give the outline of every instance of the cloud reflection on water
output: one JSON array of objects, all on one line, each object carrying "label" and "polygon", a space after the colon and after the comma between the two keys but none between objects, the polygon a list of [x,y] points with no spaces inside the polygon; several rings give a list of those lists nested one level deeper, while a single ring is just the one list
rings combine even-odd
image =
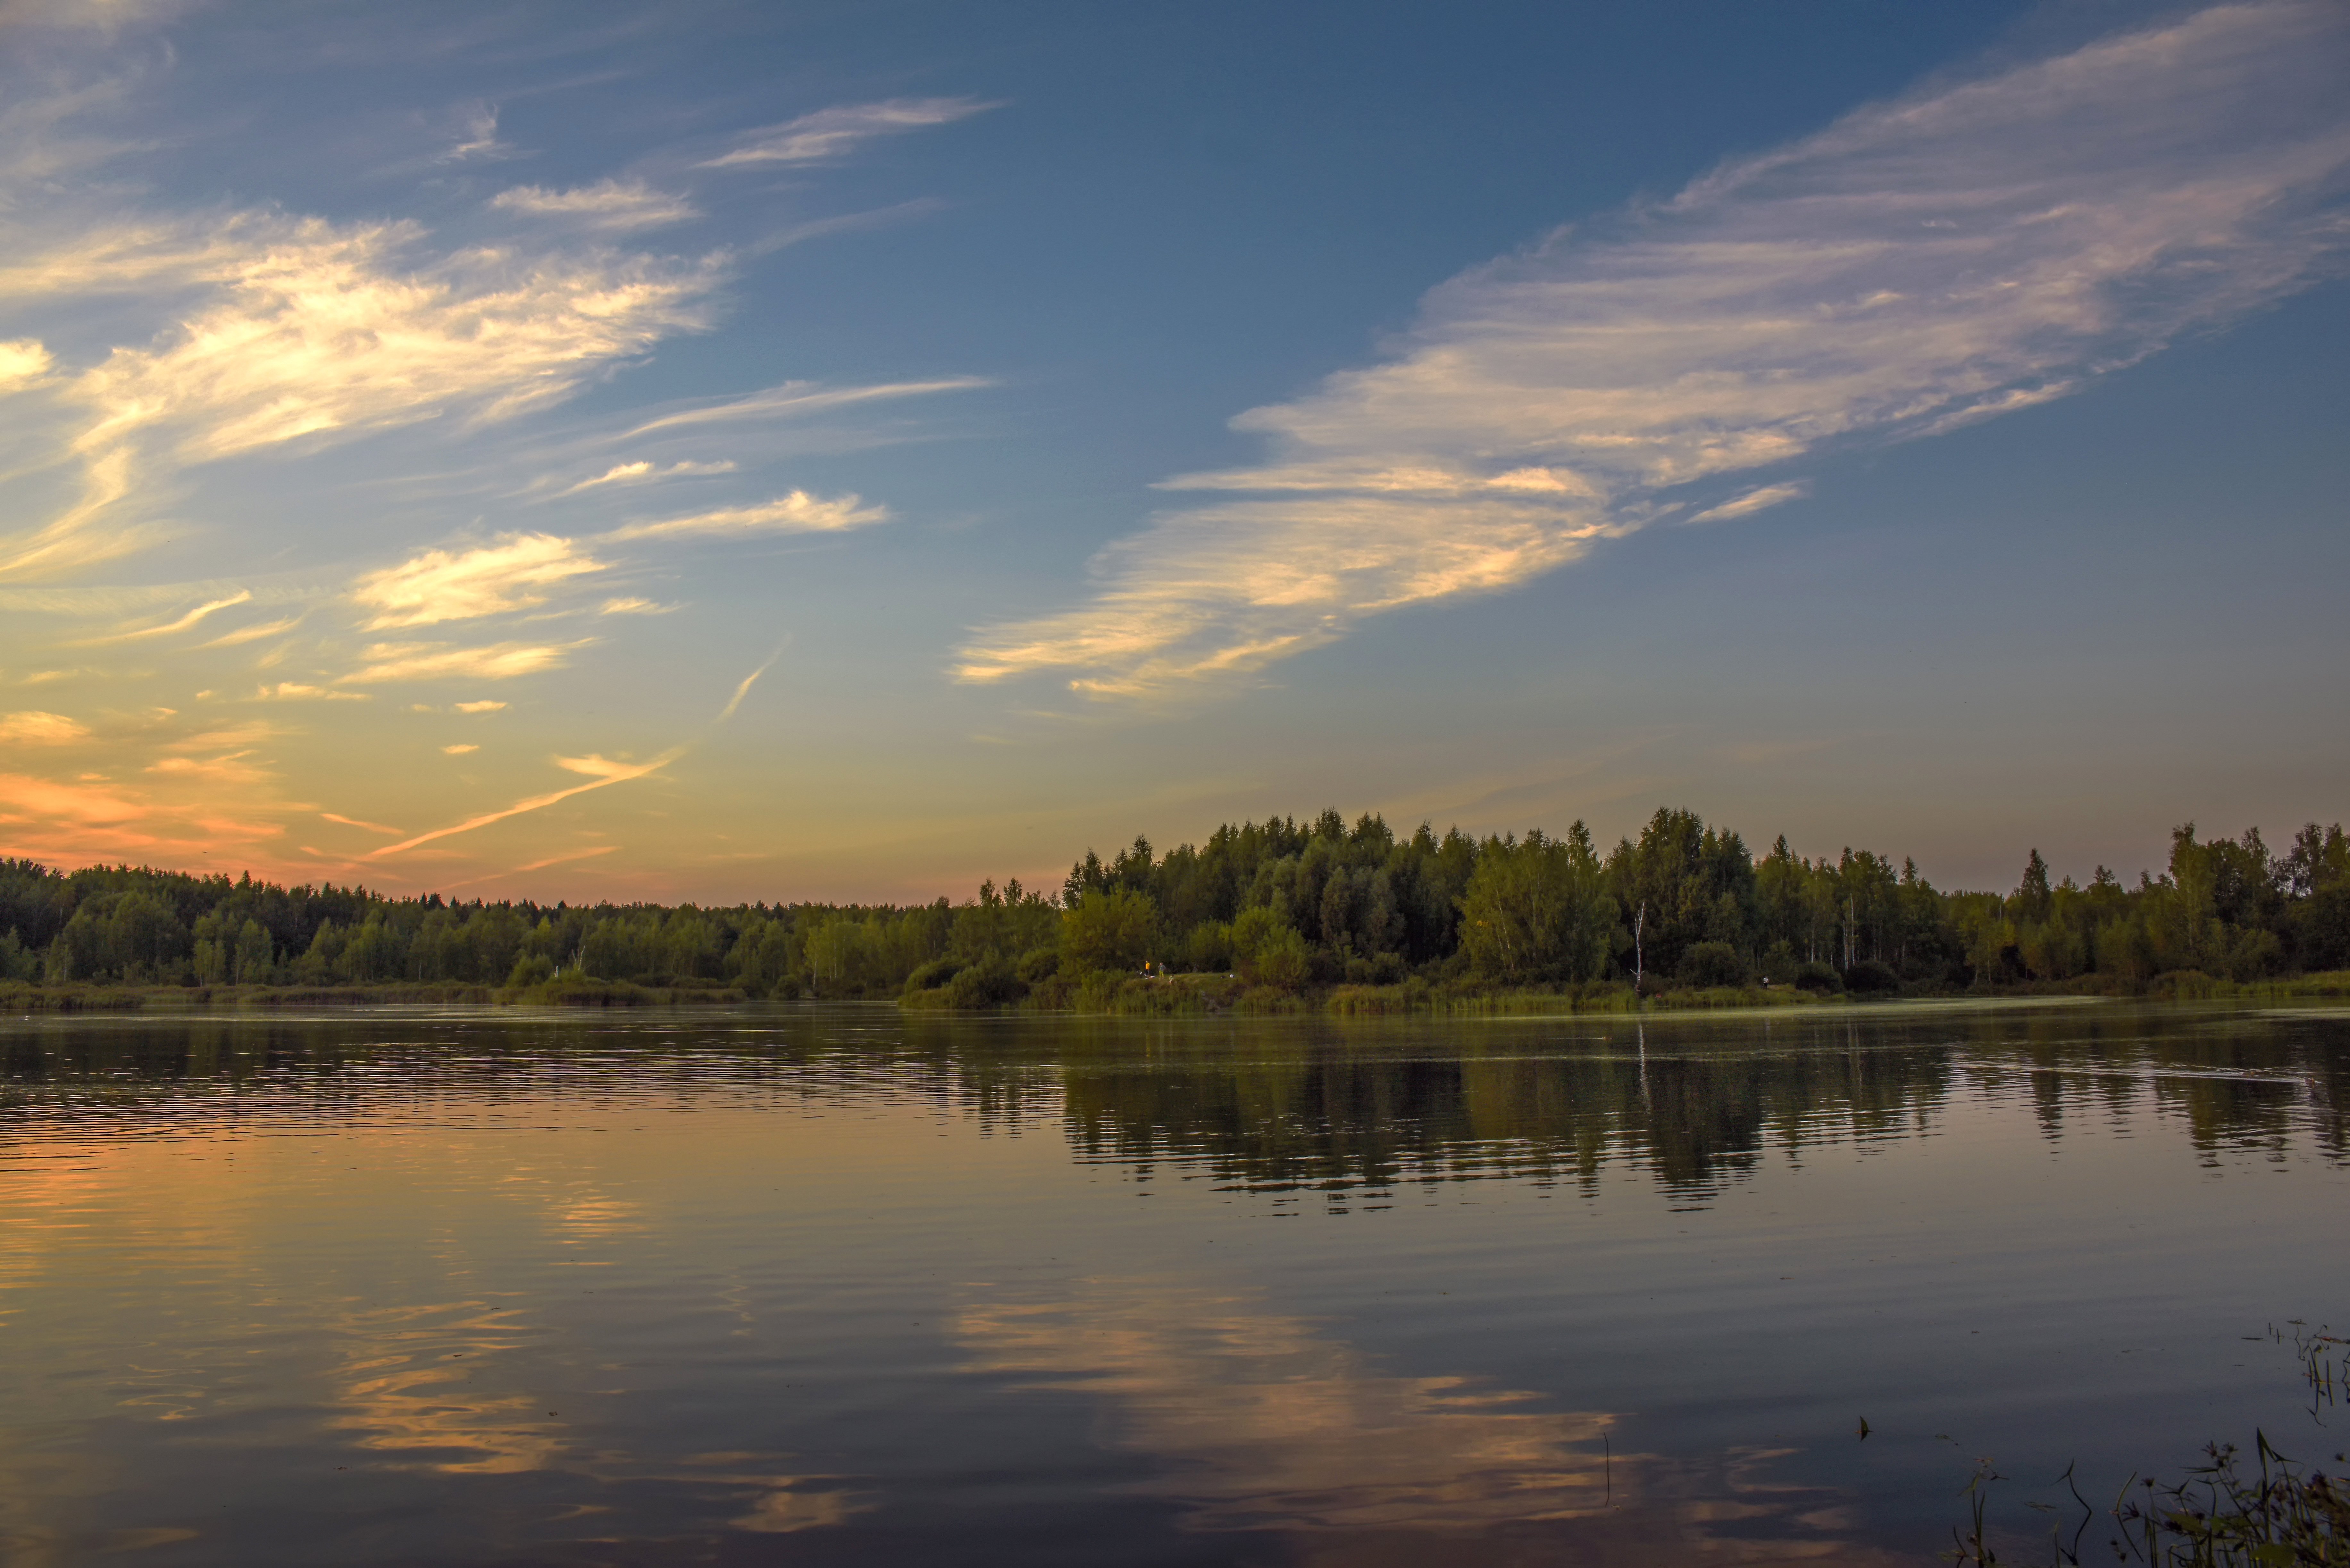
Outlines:
[{"label": "cloud reflection on water", "polygon": [[1314,1324],[1173,1279],[1093,1280],[1070,1302],[979,1301],[962,1309],[956,1326],[978,1372],[1033,1379],[1027,1386],[1086,1390],[1112,1399],[1116,1447],[1158,1456],[1168,1467],[1159,1489],[1187,1501],[1193,1528],[1296,1530],[1463,1526],[1582,1515],[1607,1507],[1610,1488],[1628,1497],[1643,1459],[1619,1454],[1609,1466],[1598,1445],[1616,1417],[1607,1413],[1541,1410],[1539,1393],[1477,1387],[1462,1377],[1382,1376],[1359,1351],[1325,1335]]},{"label": "cloud reflection on water", "polygon": [[1315,1320],[1269,1311],[1245,1296],[1161,1276],[1087,1279],[1067,1300],[975,1299],[954,1323],[974,1373],[1015,1379],[1015,1387],[1076,1391],[1102,1398],[1104,1445],[1157,1461],[1159,1474],[1138,1489],[1180,1503],[1182,1526],[1200,1532],[1275,1532],[1298,1535],[1297,1562],[1349,1564],[1488,1560],[1501,1540],[1607,1545],[1597,1560],[1707,1563],[1881,1563],[1888,1559],[1848,1539],[1859,1523],[1846,1496],[1776,1477],[1773,1467],[1795,1450],[1750,1448],[1696,1460],[1607,1449],[1617,1413],[1548,1408],[1549,1396],[1452,1376],[1393,1376]]}]

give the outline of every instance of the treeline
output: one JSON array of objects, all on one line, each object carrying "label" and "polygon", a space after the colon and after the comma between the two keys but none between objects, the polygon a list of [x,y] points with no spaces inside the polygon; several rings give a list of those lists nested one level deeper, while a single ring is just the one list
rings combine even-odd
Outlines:
[{"label": "treeline", "polygon": [[2013,892],[1946,892],[1869,850],[1806,859],[1780,838],[1764,853],[1687,811],[1659,809],[1638,835],[1602,853],[1579,821],[1561,836],[1438,836],[1427,824],[1400,838],[1377,815],[1231,825],[1161,856],[1142,837],[1106,862],[1090,851],[1052,893],[984,884],[972,902],[915,905],[581,906],[386,898],[359,888],[292,886],[118,867],[58,873],[28,861],[0,861],[0,980],[53,986],[470,987],[549,997],[603,985],[783,999],[898,997],[932,1007],[1096,1004],[1128,988],[1231,976],[1227,992],[1289,995],[1337,986],[1516,990],[1697,991],[1767,986],[1824,991],[1947,992],[2066,981],[2131,990],[2168,974],[2241,981],[2350,967],[2350,838],[2313,823],[2276,855],[2257,832],[2203,842],[2190,824],[2174,833],[2166,871],[2126,887],[2102,867],[2085,886],[2055,881],[2034,849]]}]

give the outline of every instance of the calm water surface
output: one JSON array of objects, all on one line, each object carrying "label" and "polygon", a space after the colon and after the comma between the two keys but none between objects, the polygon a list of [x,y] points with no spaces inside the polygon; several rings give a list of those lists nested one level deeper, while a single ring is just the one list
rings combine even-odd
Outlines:
[{"label": "calm water surface", "polygon": [[2350,1010],[2085,1006],[1908,1008],[1798,1019],[1134,1023],[903,1017],[889,1007],[772,1007],[628,1017],[404,1010],[288,1015],[0,1020],[0,1554],[14,1563],[1402,1563],[1932,1562],[1979,1457],[1997,1463],[1994,1514],[2027,1557],[2082,1518],[2054,1478],[2071,1462],[2101,1508],[2133,1469],[2175,1474],[2208,1439],[2264,1429],[2290,1454],[2330,1461],[2350,1414],[2311,1406],[2272,1324],[2350,1322]]}]

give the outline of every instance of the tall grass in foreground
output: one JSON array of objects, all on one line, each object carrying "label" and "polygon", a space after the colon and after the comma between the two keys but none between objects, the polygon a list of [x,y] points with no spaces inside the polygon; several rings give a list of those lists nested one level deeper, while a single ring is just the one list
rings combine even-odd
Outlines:
[{"label": "tall grass in foreground", "polygon": [[[2107,1542],[2116,1562],[2155,1568],[2350,1568],[2350,1482],[2290,1459],[2256,1428],[2249,1467],[2237,1445],[2215,1441],[2205,1448],[2206,1463],[2189,1468],[2179,1481],[2168,1483],[2131,1476],[2110,1510],[2117,1532]],[[2310,1395],[2312,1417],[2335,1404],[2350,1376],[2350,1341],[2295,1322],[2293,1344]],[[1985,1515],[1991,1484],[2003,1479],[1983,1461],[1961,1495],[1970,1506],[1970,1523],[1953,1528],[1949,1561],[1987,1568],[2005,1561],[1989,1542]],[[2078,1564],[2080,1542],[2093,1517],[2068,1469],[2062,1477],[2084,1512],[2069,1546],[2052,1531],[2052,1564]]]}]

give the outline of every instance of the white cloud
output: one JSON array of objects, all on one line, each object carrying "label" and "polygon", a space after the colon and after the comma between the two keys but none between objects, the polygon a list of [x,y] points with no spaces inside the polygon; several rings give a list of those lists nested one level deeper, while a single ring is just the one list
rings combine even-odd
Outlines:
[{"label": "white cloud", "polygon": [[[1330,377],[1315,393],[1236,420],[1270,441],[1270,464],[1170,483],[1271,498],[1170,513],[1095,562],[1100,587],[1083,607],[977,633],[957,671],[974,681],[1062,669],[1083,691],[1132,693],[1242,671],[1340,635],[1358,618],[1386,608],[1508,586],[1575,557],[1589,542],[1697,504],[1720,519],[1787,497],[1787,482],[1766,483],[1732,501],[1700,493],[1724,479],[1850,441],[1925,434],[2045,400],[2156,351],[2183,331],[2225,322],[2339,269],[2350,232],[2341,210],[2350,156],[2350,12],[2324,0],[2219,6],[1980,78],[1866,108],[1783,150],[1728,164],[1665,202],[1468,272],[1432,292],[1395,359]],[[1513,492],[1506,522],[1492,513],[1496,492]]]},{"label": "white cloud", "polygon": [[1806,482],[1795,481],[1763,486],[1750,490],[1729,500],[1691,514],[1685,520],[1691,524],[1734,520],[1791,500],[1803,498],[1811,492]]},{"label": "white cloud", "polygon": [[294,682],[280,682],[274,685],[265,684],[256,691],[254,701],[370,701],[369,694],[342,691],[312,684]]},{"label": "white cloud", "polygon": [[378,611],[364,626],[370,630],[421,626],[531,607],[546,602],[545,588],[579,576],[603,571],[605,564],[578,552],[571,540],[541,534],[509,535],[502,543],[454,554],[436,549],[361,578],[352,590],[352,597]]},{"label": "white cloud", "polygon": [[510,704],[503,701],[483,700],[459,702],[453,705],[454,711],[466,714],[475,714],[504,711]]},{"label": "white cloud", "polygon": [[595,228],[619,230],[660,226],[693,219],[702,215],[683,198],[638,182],[609,179],[589,185],[559,191],[531,185],[513,187],[490,199],[491,208],[526,215],[567,219]]},{"label": "white cloud", "polygon": [[598,366],[646,348],[667,333],[702,326],[698,302],[714,280],[706,270],[606,254],[533,256],[488,248],[459,252],[415,271],[400,270],[398,256],[423,238],[406,223],[344,228],[305,219],[243,258],[216,304],[192,316],[153,349],[120,348],[83,377],[78,393],[99,416],[76,444],[100,451],[149,426],[178,429],[178,455],[192,462],[224,457],[320,432],[375,430],[452,412],[494,421],[560,400]]},{"label": "white cloud", "polygon": [[889,514],[885,507],[862,507],[859,497],[852,493],[830,500],[813,496],[803,491],[795,491],[785,496],[761,504],[717,509],[671,518],[633,523],[598,536],[605,541],[618,543],[665,538],[846,531],[887,521]]},{"label": "white cloud", "polygon": [[792,419],[865,402],[986,388],[993,383],[983,378],[955,377],[920,381],[831,388],[810,382],[789,382],[737,399],[660,416],[627,431],[626,439],[660,431],[713,423]]},{"label": "white cloud", "polygon": [[299,625],[303,618],[298,614],[272,621],[255,624],[225,633],[195,646],[201,650],[239,646],[290,631]]},{"label": "white cloud", "polygon": [[498,161],[518,156],[517,150],[498,138],[499,109],[494,104],[475,103],[460,111],[460,128],[455,140],[437,160],[442,162]]},{"label": "white cloud", "polygon": [[192,628],[211,615],[220,610],[250,602],[254,597],[250,590],[240,590],[235,594],[193,607],[172,621],[120,632],[98,641],[132,641],[171,635]]},{"label": "white cloud", "polygon": [[184,0],[0,0],[0,29],[17,26],[93,30],[107,33],[162,17],[184,8]]},{"label": "white cloud", "polygon": [[477,743],[451,743],[441,747],[442,753],[450,755],[460,755],[473,753],[481,749]]},{"label": "white cloud", "polygon": [[730,460],[704,462],[681,461],[663,466],[646,459],[614,465],[604,473],[578,482],[555,493],[556,499],[607,486],[633,486],[678,478],[704,477],[736,472],[737,464]]},{"label": "white cloud", "polygon": [[1095,562],[1103,587],[1086,607],[1000,629],[965,651],[960,678],[984,682],[1042,669],[1077,669],[1071,689],[1097,696],[1136,696],[1183,682],[1234,676],[1337,639],[1355,617],[1416,602],[1503,588],[1580,557],[1596,541],[1624,531],[1596,507],[1580,514],[1523,504],[1489,501],[1447,506],[1441,531],[1432,531],[1427,503],[1377,495],[1332,495],[1289,502],[1242,502],[1176,514],[1141,535],[1109,547]]},{"label": "white cloud", "polygon": [[52,357],[44,344],[33,339],[0,340],[0,393],[14,391],[30,386],[46,377],[51,368]]},{"label": "white cloud", "polygon": [[94,226],[0,266],[0,305],[121,292],[196,293],[146,347],[121,347],[59,388],[58,395],[86,420],[68,446],[85,466],[80,497],[44,524],[0,540],[0,577],[52,575],[140,547],[147,535],[115,516],[151,465],[197,464],[294,442],[344,438],[441,418],[472,426],[503,421],[560,401],[588,379],[674,333],[702,328],[718,264],[671,261],[594,247],[544,252],[481,247],[432,254],[423,230],[406,223],[347,225],[240,213],[222,219]]},{"label": "white cloud", "polygon": [[53,745],[67,744],[88,739],[92,733],[87,726],[68,716],[41,711],[27,711],[0,714],[0,743],[17,745]]},{"label": "white cloud", "polygon": [[558,646],[513,641],[473,648],[421,643],[380,643],[365,649],[363,666],[340,679],[344,683],[374,684],[402,680],[460,678],[496,680],[514,678],[563,666],[573,650],[586,645],[584,640]]},{"label": "white cloud", "polygon": [[709,169],[769,164],[802,164],[827,161],[846,155],[860,142],[876,136],[902,132],[960,120],[999,105],[965,98],[898,99],[862,105],[839,106],[816,111],[785,123],[746,133],[733,150],[701,165]]},{"label": "white cloud", "polygon": [[543,869],[559,864],[618,852],[624,846],[617,845],[603,845],[567,851],[515,867],[508,874],[516,875]]},{"label": "white cloud", "polygon": [[108,791],[19,774],[0,774],[0,807],[11,807],[68,822],[89,824],[109,824],[132,820],[146,815],[146,808]]},{"label": "white cloud", "polygon": [[448,826],[429,831],[369,852],[369,859],[402,854],[428,843],[470,832],[571,799],[577,795],[652,774],[684,755],[689,747],[681,743],[641,763],[615,763],[594,754],[585,758],[555,758],[557,764],[572,772],[590,774],[590,782],[526,798],[507,807],[482,813]]}]

